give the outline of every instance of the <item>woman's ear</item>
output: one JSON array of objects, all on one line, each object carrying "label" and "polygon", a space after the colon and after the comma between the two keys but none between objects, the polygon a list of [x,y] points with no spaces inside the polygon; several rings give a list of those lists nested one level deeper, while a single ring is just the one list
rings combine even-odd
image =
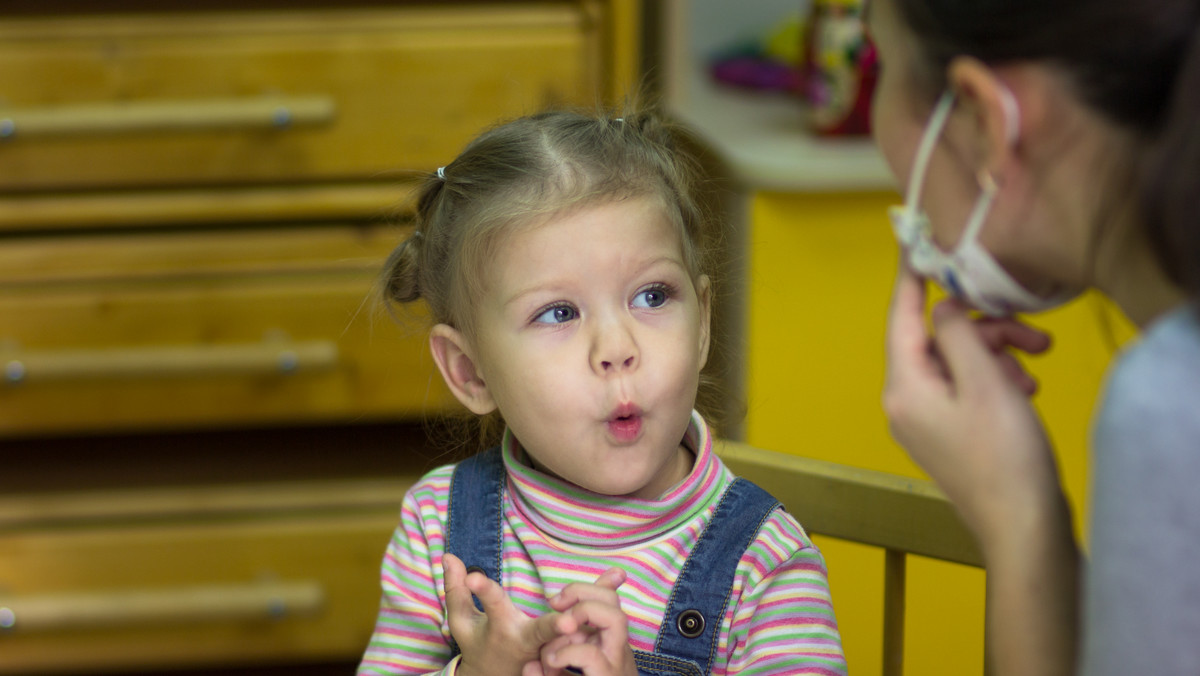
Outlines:
[{"label": "woman's ear", "polygon": [[971,159],[977,171],[995,180],[1001,180],[1005,167],[1015,156],[1017,144],[1023,132],[1021,107],[1014,93],[995,71],[974,57],[962,56],[953,59],[948,67],[948,83],[957,96],[959,108],[967,113],[971,136],[975,139]]},{"label": "woman's ear", "polygon": [[700,338],[700,358],[699,367],[702,368],[706,365],[711,343],[711,307],[712,287],[710,278],[706,275],[700,275],[695,285],[699,306]]},{"label": "woman's ear", "polygon": [[442,375],[450,390],[461,403],[477,415],[486,415],[496,409],[496,404],[485,382],[478,372],[470,346],[461,332],[445,324],[437,324],[431,329],[430,346],[433,357]]}]

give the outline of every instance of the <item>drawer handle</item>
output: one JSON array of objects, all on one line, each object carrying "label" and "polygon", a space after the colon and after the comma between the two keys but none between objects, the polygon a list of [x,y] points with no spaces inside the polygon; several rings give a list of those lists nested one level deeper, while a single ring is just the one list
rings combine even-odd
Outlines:
[{"label": "drawer handle", "polygon": [[217,585],[101,593],[90,593],[0,598],[0,643],[7,632],[31,633],[83,628],[112,628],[140,624],[277,620],[285,617],[312,614],[320,610],[325,600],[324,590],[317,581],[267,582],[240,585]]},{"label": "drawer handle", "polygon": [[339,357],[337,345],[331,340],[301,342],[285,342],[265,341],[261,343],[203,346],[31,351],[8,355],[2,358],[4,381],[9,385],[33,382],[103,379],[133,379],[230,375],[286,375],[302,371],[312,372],[329,370],[337,366]]},{"label": "drawer handle", "polygon": [[327,124],[336,116],[336,103],[329,97],[315,96],[311,97],[261,97],[180,101],[160,101],[82,104],[35,108],[0,110],[0,140],[122,133],[185,132],[228,130],[284,129],[298,126]]}]

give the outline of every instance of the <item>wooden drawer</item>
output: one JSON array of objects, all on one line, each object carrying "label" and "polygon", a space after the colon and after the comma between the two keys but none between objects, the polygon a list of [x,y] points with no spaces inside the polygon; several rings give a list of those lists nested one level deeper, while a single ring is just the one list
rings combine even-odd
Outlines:
[{"label": "wooden drawer", "polygon": [[456,406],[437,373],[426,346],[424,316],[414,316],[399,324],[376,303],[370,290],[383,260],[399,236],[392,228],[334,225],[234,231],[180,232],[12,240],[0,249],[0,362],[5,370],[0,390],[0,435],[231,424],[416,418]]},{"label": "wooden drawer", "polygon": [[501,117],[514,116],[553,102],[595,103],[602,89],[600,29],[579,1],[445,6],[441,3],[374,10],[308,10],[226,13],[165,12],[71,18],[7,18],[0,26],[0,189],[11,191],[107,187],[251,184],[269,182],[375,180],[403,169],[430,170],[452,158],[466,140]]},{"label": "wooden drawer", "polygon": [[182,664],[355,659],[366,648],[379,604],[379,565],[389,537],[398,522],[398,505],[409,480],[372,480],[205,488],[69,494],[0,499],[0,673],[144,668]]}]

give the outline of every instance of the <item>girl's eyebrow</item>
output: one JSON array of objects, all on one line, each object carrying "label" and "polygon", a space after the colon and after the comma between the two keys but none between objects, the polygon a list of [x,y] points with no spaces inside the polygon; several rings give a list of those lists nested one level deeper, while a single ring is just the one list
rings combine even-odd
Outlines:
[{"label": "girl's eyebrow", "polygon": [[557,289],[562,285],[558,280],[552,280],[547,282],[524,288],[516,292],[503,301],[503,306],[507,307],[512,305],[524,297],[530,295],[545,291]]},{"label": "girl's eyebrow", "polygon": [[[521,288],[505,299],[502,303],[503,307],[509,307],[524,297],[541,292],[557,290],[564,285],[564,279],[553,279],[527,287]],[[661,264],[665,263],[682,271],[686,271],[686,267],[682,260],[676,257],[665,255],[647,261],[638,268],[635,273],[639,275]],[[571,277],[571,281],[577,281],[579,277]]]}]

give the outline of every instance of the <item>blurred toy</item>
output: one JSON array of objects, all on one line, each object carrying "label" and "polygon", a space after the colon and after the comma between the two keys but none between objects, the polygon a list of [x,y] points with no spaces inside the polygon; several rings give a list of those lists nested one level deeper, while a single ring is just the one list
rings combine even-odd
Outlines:
[{"label": "blurred toy", "polygon": [[805,58],[803,46],[804,28],[802,17],[798,14],[782,19],[765,38],[743,42],[722,52],[710,62],[710,73],[715,80],[728,85],[757,90],[790,92],[801,94],[806,87],[802,71]]},{"label": "blurred toy", "polygon": [[875,49],[865,32],[862,20],[862,0],[813,0],[812,13],[809,19],[803,73],[803,94],[809,105],[810,125],[816,133],[824,135],[854,135],[870,133],[870,101],[877,77],[878,64]]}]

